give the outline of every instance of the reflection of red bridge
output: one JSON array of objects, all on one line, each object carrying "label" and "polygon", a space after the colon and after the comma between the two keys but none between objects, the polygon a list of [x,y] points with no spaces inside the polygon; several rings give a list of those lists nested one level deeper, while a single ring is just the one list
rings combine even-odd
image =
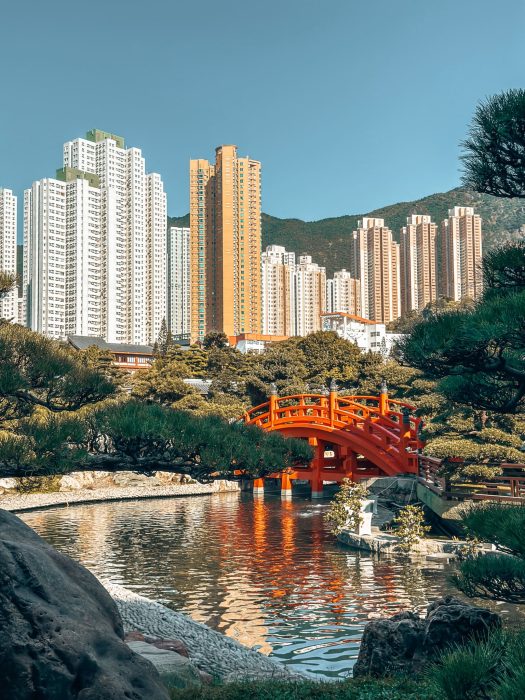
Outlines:
[{"label": "reflection of red bridge", "polygon": [[[420,419],[411,415],[414,407],[406,403],[389,399],[385,384],[379,397],[365,396],[340,396],[333,386],[328,395],[306,394],[282,397],[273,394],[268,401],[248,411],[244,417],[245,422],[256,425],[267,431],[278,431],[290,437],[307,439],[315,451],[314,459],[308,464],[270,476],[281,479],[281,492],[285,495],[291,494],[292,480],[305,480],[311,483],[312,497],[322,497],[323,482],[339,482],[346,477],[353,479],[418,472],[418,449],[423,446],[419,439]],[[254,483],[254,492],[260,492],[264,487],[264,479],[256,479]]]}]

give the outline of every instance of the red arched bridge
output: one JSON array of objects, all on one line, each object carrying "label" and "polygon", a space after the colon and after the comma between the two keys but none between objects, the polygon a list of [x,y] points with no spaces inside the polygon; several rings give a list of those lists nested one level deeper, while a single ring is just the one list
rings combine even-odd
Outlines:
[{"label": "red arched bridge", "polygon": [[[344,477],[354,480],[375,476],[390,476],[402,474],[418,474],[418,453],[423,444],[419,438],[421,419],[413,415],[414,407],[407,403],[389,398],[385,383],[379,396],[344,396],[339,394],[333,384],[329,394],[306,394],[278,397],[275,391],[268,401],[246,412],[243,419],[246,423],[256,425],[267,431],[278,431],[290,437],[307,439],[314,450],[314,457],[310,463],[266,477],[281,479],[281,491],[283,495],[291,494],[292,480],[304,480],[310,482],[313,497],[322,497],[324,482],[340,482]],[[264,488],[264,479],[256,479],[254,483],[254,492],[261,492]]]}]

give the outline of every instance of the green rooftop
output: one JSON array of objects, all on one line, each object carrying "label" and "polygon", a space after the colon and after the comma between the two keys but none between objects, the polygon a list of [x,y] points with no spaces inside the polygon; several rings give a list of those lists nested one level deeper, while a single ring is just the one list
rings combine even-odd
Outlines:
[{"label": "green rooftop", "polygon": [[70,182],[79,179],[85,179],[89,181],[90,186],[95,187],[100,187],[100,178],[96,174],[80,170],[72,167],[67,166],[56,170],[56,179],[65,182]]},{"label": "green rooftop", "polygon": [[104,131],[97,129],[92,129],[86,133],[86,139],[93,142],[99,142],[109,138],[110,139],[114,140],[119,148],[125,148],[125,141],[123,137]]}]

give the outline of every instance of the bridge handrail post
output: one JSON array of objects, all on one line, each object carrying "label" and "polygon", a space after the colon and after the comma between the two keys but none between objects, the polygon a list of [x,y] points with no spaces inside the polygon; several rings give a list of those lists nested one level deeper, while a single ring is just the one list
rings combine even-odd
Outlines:
[{"label": "bridge handrail post", "polygon": [[408,467],[410,461],[408,451],[411,439],[411,420],[410,411],[407,407],[403,407],[401,411],[402,415],[402,419],[400,429],[402,455],[402,459],[406,467]]},{"label": "bridge handrail post", "polygon": [[276,418],[276,413],[278,402],[278,394],[276,385],[272,382],[271,389],[269,400],[269,421],[270,425],[273,425]]},{"label": "bridge handrail post", "polygon": [[383,416],[387,415],[389,406],[388,393],[388,389],[386,379],[385,381],[384,377],[381,383],[381,388],[379,400],[379,413]]},{"label": "bridge handrail post", "polygon": [[330,426],[333,427],[335,419],[338,399],[338,392],[336,380],[332,380],[330,384],[329,403],[329,414]]}]

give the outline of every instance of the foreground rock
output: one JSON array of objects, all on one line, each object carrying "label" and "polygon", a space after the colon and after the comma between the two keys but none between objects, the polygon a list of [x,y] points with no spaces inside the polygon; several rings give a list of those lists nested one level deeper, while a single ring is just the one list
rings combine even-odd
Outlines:
[{"label": "foreground rock", "polygon": [[410,612],[399,613],[391,618],[369,622],[365,629],[358,658],[353,671],[354,677],[365,676],[383,677],[401,672],[406,673],[419,672],[442,651],[451,644],[462,643],[473,637],[480,637],[501,626],[501,619],[499,615],[488,610],[467,604],[451,596],[434,601],[428,608],[426,618],[422,619],[417,614]]},{"label": "foreground rock", "polygon": [[124,641],[123,627],[116,605],[97,579],[82,566],[56,551],[14,515],[0,509],[0,697],[12,700],[61,700],[167,700],[169,696],[155,668],[143,658],[132,651]]}]

